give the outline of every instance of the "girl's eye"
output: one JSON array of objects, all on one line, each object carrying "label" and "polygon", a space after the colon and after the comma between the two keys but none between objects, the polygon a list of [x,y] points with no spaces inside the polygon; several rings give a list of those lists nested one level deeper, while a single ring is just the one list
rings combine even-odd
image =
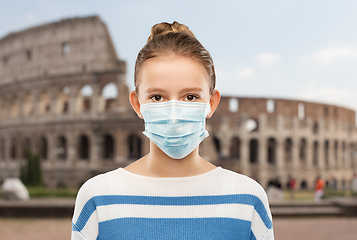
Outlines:
[{"label": "girl's eye", "polygon": [[197,99],[198,99],[198,97],[194,95],[188,95],[185,97],[185,101],[193,101]]},{"label": "girl's eye", "polygon": [[155,102],[160,101],[161,101],[163,100],[162,96],[158,95],[155,95],[151,97],[151,100]]}]

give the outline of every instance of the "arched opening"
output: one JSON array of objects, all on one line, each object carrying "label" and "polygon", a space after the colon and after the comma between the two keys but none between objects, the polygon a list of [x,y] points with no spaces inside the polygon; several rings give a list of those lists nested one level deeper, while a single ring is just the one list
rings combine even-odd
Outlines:
[{"label": "arched opening", "polygon": [[313,165],[316,166],[318,165],[318,146],[319,148],[318,143],[316,140],[313,145]]},{"label": "arched opening", "polygon": [[7,116],[6,110],[7,102],[5,99],[0,99],[0,119],[5,119]]},{"label": "arched opening", "polygon": [[303,180],[300,185],[300,189],[303,190],[307,190],[308,189],[308,185],[306,181],[304,180]]},{"label": "arched opening", "polygon": [[319,126],[317,122],[316,121],[313,125],[313,132],[314,134],[318,134],[319,130]]},{"label": "arched opening", "polygon": [[215,149],[219,159],[222,159],[223,157],[221,153],[221,147],[220,140],[215,136],[213,136],[213,138]]},{"label": "arched opening", "polygon": [[324,152],[324,158],[326,166],[330,165],[329,164],[329,141],[327,140],[325,141]]},{"label": "arched opening", "polygon": [[338,142],[339,141],[335,140],[334,147],[334,154],[335,164],[337,167],[338,159]]},{"label": "arched opening", "polygon": [[16,159],[17,157],[17,152],[16,143],[16,139],[14,138],[11,139],[10,154],[10,159]]},{"label": "arched opening", "polygon": [[39,102],[39,114],[49,113],[50,111],[50,96],[48,92],[47,91],[43,91],[40,95]]},{"label": "arched opening", "polygon": [[299,103],[298,108],[298,118],[299,120],[303,120],[305,117],[305,105],[303,103]]},{"label": "arched opening", "polygon": [[111,135],[107,134],[105,136],[104,134],[103,145],[103,158],[108,159],[114,159],[115,154],[114,149],[115,144],[114,139]]},{"label": "arched opening", "polygon": [[306,161],[306,152],[307,144],[305,139],[303,139],[305,138],[301,139],[299,149],[299,156],[301,161]]},{"label": "arched opening", "polygon": [[270,99],[266,101],[266,109],[268,113],[273,113],[275,110],[275,104],[274,100]]},{"label": "arched opening", "polygon": [[344,140],[342,143],[342,158],[343,164],[345,167],[345,163],[346,155],[347,155],[346,152],[346,146]]},{"label": "arched opening", "polygon": [[56,153],[58,159],[65,160],[67,157],[67,142],[65,137],[61,136],[57,138],[57,142]]},{"label": "arched opening", "polygon": [[116,108],[117,107],[118,89],[117,85],[113,83],[107,83],[103,88],[102,92],[102,96],[105,100],[104,110],[112,110]]},{"label": "arched opening", "polygon": [[12,99],[10,113],[11,118],[18,118],[19,116],[19,101],[17,96],[14,96]]},{"label": "arched opening", "polygon": [[351,167],[354,168],[355,164],[355,147],[354,143],[351,143],[350,146],[350,155]]},{"label": "arched opening", "polygon": [[93,90],[92,86],[87,84],[88,85],[83,86],[80,91],[82,100],[82,111],[86,112],[91,110],[92,105],[91,99],[93,95]]},{"label": "arched opening", "polygon": [[33,112],[33,101],[34,97],[33,97],[32,93],[28,93],[27,95],[26,93],[23,103],[23,115],[26,117],[31,116]]},{"label": "arched opening", "polygon": [[229,103],[229,111],[232,112],[237,112],[239,108],[239,103],[238,99],[234,98],[230,98]]},{"label": "arched opening", "polygon": [[39,140],[39,154],[41,159],[46,160],[48,157],[48,148],[47,139],[45,137],[41,137]]},{"label": "arched opening", "polygon": [[230,158],[234,158],[239,159],[240,157],[240,139],[238,137],[234,137],[231,139],[230,152]]},{"label": "arched opening", "polygon": [[275,139],[273,138],[269,138],[268,141],[267,149],[268,157],[268,163],[273,164],[277,163],[276,162],[276,148],[277,144]]},{"label": "arched opening", "polygon": [[129,153],[129,158],[133,159],[137,159],[141,157],[142,156],[141,149],[141,141],[140,136],[139,138],[136,134],[133,134],[129,135],[128,139],[127,143],[128,141]]},{"label": "arched opening", "polygon": [[67,86],[62,89],[62,90],[59,94],[58,98],[59,106],[59,113],[61,114],[65,114],[69,112],[69,96],[71,89]]},{"label": "arched opening", "polygon": [[284,146],[284,156],[285,154],[284,158],[286,162],[291,162],[292,160],[292,140],[289,138],[288,137],[285,141]]},{"label": "arched opening", "polygon": [[22,146],[22,158],[25,159],[26,159],[27,155],[27,153],[30,149],[30,140],[27,138],[26,137],[23,141]]},{"label": "arched opening", "polygon": [[3,138],[1,138],[0,143],[0,159],[5,160],[5,139]]},{"label": "arched opening", "polygon": [[88,137],[85,135],[81,135],[80,137],[79,135],[78,151],[78,155],[79,159],[89,159],[90,146]]},{"label": "arched opening", "polygon": [[259,130],[259,124],[257,120],[253,119],[248,119],[246,122],[245,126],[248,133],[249,132],[255,132]]},{"label": "arched opening", "polygon": [[62,52],[63,56],[66,56],[70,54],[70,44],[68,42],[64,42],[62,45]]},{"label": "arched opening", "polygon": [[249,146],[250,148],[250,163],[254,164],[258,163],[258,157],[259,153],[258,151],[259,147],[258,144],[258,140],[254,139],[253,138],[250,142]]}]

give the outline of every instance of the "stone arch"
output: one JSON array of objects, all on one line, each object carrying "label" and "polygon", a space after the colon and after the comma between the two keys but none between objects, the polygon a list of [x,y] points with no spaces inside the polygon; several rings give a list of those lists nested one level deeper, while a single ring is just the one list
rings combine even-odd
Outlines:
[{"label": "stone arch", "polygon": [[92,100],[94,90],[92,86],[89,84],[83,85],[79,93],[80,108],[80,112],[88,112],[92,109],[93,105]]},{"label": "stone arch", "polygon": [[56,150],[56,154],[58,159],[64,160],[67,159],[67,141],[65,137],[63,136],[59,136],[58,138],[57,136]]},{"label": "stone arch", "polygon": [[11,100],[10,111],[10,118],[18,118],[19,116],[19,98],[15,95],[14,95]]},{"label": "stone arch", "polygon": [[50,95],[48,91],[49,90],[44,90],[40,93],[39,98],[39,103],[38,110],[40,115],[47,113],[49,113],[51,108],[50,101]]},{"label": "stone arch", "polygon": [[23,100],[23,113],[24,117],[28,117],[32,115],[34,110],[33,102],[34,98],[34,94],[33,96],[32,92],[28,92],[25,96]]},{"label": "stone arch", "polygon": [[268,163],[272,164],[276,164],[276,151],[277,143],[275,139],[276,138],[270,138],[268,139],[267,150],[267,155],[268,153],[267,160],[268,158]]},{"label": "stone arch", "polygon": [[70,97],[69,95],[71,90],[70,87],[66,86],[64,86],[58,94],[57,99],[57,114],[65,114],[69,113],[69,107],[70,109],[69,102]]},{"label": "stone arch", "polygon": [[112,82],[110,82],[103,86],[102,91],[102,99],[104,99],[104,111],[113,110],[118,107],[118,103],[119,89],[118,85]]},{"label": "stone arch", "polygon": [[329,164],[329,141],[327,140],[325,140],[324,149],[324,158],[326,166],[330,165]]},{"label": "stone arch", "polygon": [[238,137],[234,137],[231,139],[230,152],[230,158],[233,158],[240,159],[240,144],[241,146],[240,139]]},{"label": "stone arch", "polygon": [[133,133],[129,135],[127,140],[128,146],[128,152],[129,156],[127,156],[131,159],[137,159],[141,157],[142,155],[142,143],[141,139],[138,135]]},{"label": "stone arch", "polygon": [[300,140],[299,151],[299,155],[300,161],[306,161],[307,153],[307,143],[305,138],[303,138]]},{"label": "stone arch", "polygon": [[12,138],[11,140],[10,147],[10,159],[16,159],[17,157],[17,149],[16,138]]},{"label": "stone arch", "polygon": [[114,159],[115,153],[115,141],[112,135],[110,134],[105,134],[103,137],[103,156],[101,156],[105,159]]},{"label": "stone arch", "polygon": [[286,162],[291,162],[292,160],[292,151],[293,143],[291,139],[289,138],[287,138],[284,142],[284,158]]},{"label": "stone arch", "polygon": [[38,145],[39,143],[38,148],[39,155],[42,160],[47,160],[48,156],[48,145],[46,137],[42,136],[42,138],[41,136],[38,143]]},{"label": "stone arch", "polygon": [[249,144],[250,160],[249,158],[251,164],[256,164],[258,163],[259,149],[259,143],[257,139],[251,139]]},{"label": "stone arch", "polygon": [[90,143],[88,137],[85,135],[83,134],[79,136],[78,143],[78,158],[81,159],[89,159],[90,157]]},{"label": "stone arch", "polygon": [[316,166],[318,165],[318,151],[319,145],[317,141],[316,140],[313,144],[313,165]]}]

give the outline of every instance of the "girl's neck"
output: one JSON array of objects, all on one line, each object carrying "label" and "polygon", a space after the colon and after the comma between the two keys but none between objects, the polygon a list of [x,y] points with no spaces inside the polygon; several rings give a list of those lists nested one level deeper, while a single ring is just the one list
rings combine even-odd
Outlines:
[{"label": "girl's neck", "polygon": [[142,175],[146,176],[157,177],[185,177],[199,175],[214,169],[216,166],[208,162],[198,155],[198,147],[186,157],[182,159],[173,159],[168,156],[157,147],[154,143],[150,142],[150,153],[127,167],[125,169],[131,172]]}]

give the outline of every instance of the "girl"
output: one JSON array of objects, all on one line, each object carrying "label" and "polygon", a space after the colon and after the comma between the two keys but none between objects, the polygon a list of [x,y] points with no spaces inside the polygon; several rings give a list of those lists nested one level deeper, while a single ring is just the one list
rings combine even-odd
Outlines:
[{"label": "girl", "polygon": [[271,216],[266,195],[262,187],[252,179],[231,171],[215,166],[198,155],[198,144],[209,135],[205,128],[205,119],[211,117],[220,102],[220,94],[215,88],[215,74],[213,61],[209,53],[200,43],[185,25],[175,22],[154,25],[147,43],[139,53],[136,61],[134,78],[136,90],[130,93],[130,102],[138,117],[145,121],[145,134],[150,140],[150,153],[128,166],[92,178],[83,185],[78,193],[72,225],[72,239],[241,239],[274,239]]}]

